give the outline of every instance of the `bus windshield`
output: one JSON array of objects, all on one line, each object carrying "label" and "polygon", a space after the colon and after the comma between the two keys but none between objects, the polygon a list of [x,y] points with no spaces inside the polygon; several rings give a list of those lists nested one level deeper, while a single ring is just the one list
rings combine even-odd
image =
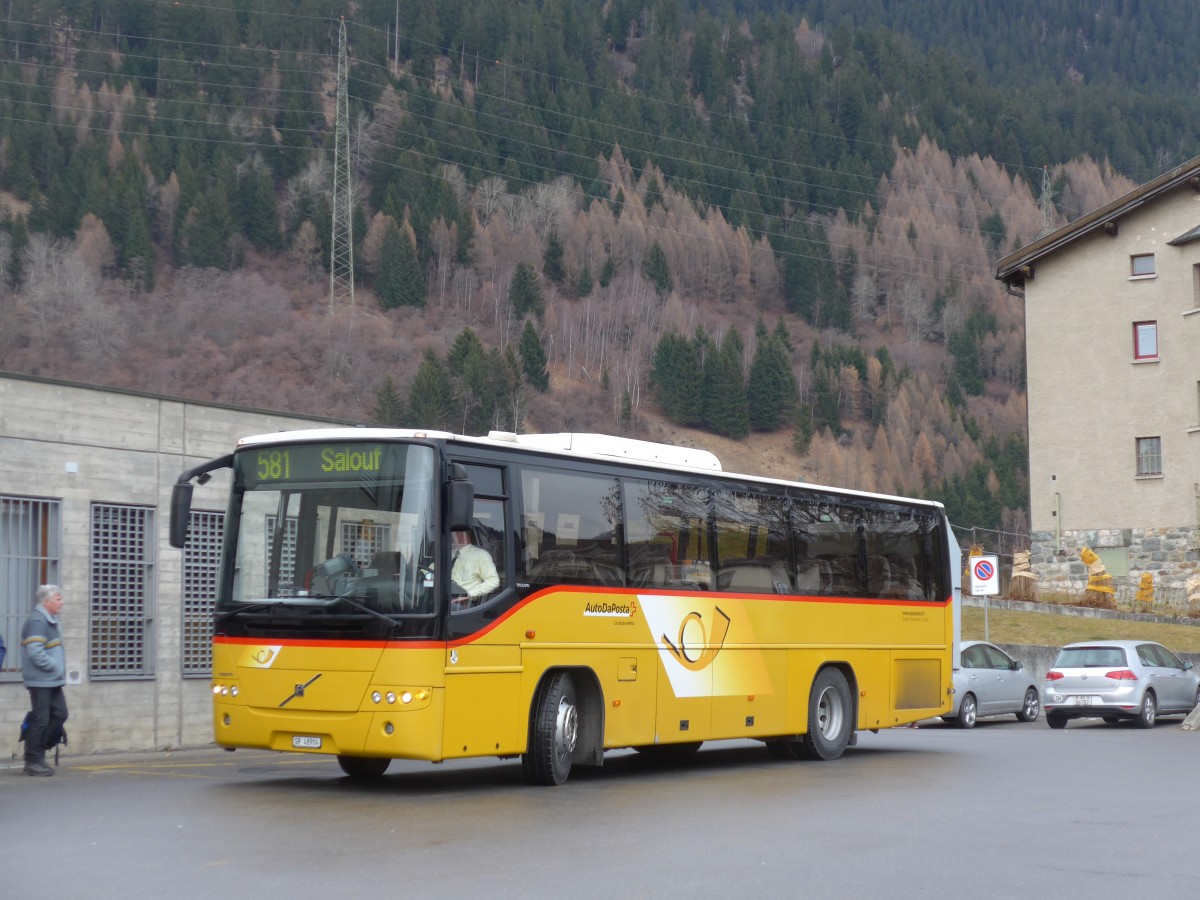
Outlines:
[{"label": "bus windshield", "polygon": [[259,445],[241,448],[234,457],[233,487],[221,585],[215,610],[218,627],[231,619],[302,610],[305,618],[327,628],[325,612],[338,616],[383,619],[433,613],[435,454],[430,447],[400,443],[328,443]]}]

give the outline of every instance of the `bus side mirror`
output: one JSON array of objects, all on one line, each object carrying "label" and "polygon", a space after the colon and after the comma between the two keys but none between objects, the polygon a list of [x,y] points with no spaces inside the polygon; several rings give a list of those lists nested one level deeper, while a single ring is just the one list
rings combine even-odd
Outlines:
[{"label": "bus side mirror", "polygon": [[172,491],[170,511],[169,540],[172,547],[182,549],[186,545],[189,525],[193,485],[189,482],[174,484]]},{"label": "bus side mirror", "polygon": [[460,464],[453,464],[447,487],[447,510],[448,528],[452,531],[470,530],[474,514],[474,485],[467,478],[465,469]]}]

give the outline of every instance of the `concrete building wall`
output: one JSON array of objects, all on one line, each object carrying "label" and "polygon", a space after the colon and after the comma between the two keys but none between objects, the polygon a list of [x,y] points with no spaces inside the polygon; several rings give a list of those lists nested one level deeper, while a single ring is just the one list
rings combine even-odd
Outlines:
[{"label": "concrete building wall", "polygon": [[[1200,240],[1172,246],[1167,243],[1200,224],[1200,194],[1185,186],[1121,216],[1115,235],[1098,230],[1035,262],[1035,277],[1025,283],[1028,374],[1031,517],[1035,569],[1044,587],[1087,582],[1078,564],[1079,549],[1099,543],[1127,560],[1131,578],[1146,570],[1175,585],[1196,573],[1200,498],[1200,337]],[[1162,438],[1162,474],[1137,475],[1136,440],[1145,436]],[[1157,322],[1158,357],[1147,361],[1134,359],[1134,322]],[[1154,253],[1155,275],[1132,276],[1131,256]]]},{"label": "concrete building wall", "polygon": [[[72,752],[97,752],[201,746],[211,742],[209,678],[182,676],[183,554],[167,543],[171,487],[182,470],[229,452],[243,435],[330,425],[330,421],[190,402],[185,400],[0,374],[0,496],[57,500],[61,505],[61,562],[57,578],[66,599],[61,618],[70,680],[67,690],[70,718],[67,728]],[[89,676],[89,614],[92,577],[91,542],[92,504],[98,502],[151,508],[153,535],[147,674],[129,678]],[[5,633],[10,654],[0,679],[0,734],[15,738],[29,701],[20,679],[19,624],[9,620]],[[193,500],[195,509],[224,510],[229,476],[218,472],[206,486],[196,488]],[[32,595],[20,608],[27,612],[33,605]]]}]

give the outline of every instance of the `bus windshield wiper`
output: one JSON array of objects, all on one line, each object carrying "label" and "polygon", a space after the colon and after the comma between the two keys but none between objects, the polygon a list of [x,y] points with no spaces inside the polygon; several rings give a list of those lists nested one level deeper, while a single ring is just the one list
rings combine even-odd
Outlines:
[{"label": "bus windshield wiper", "polygon": [[329,607],[341,601],[352,607],[387,623],[394,632],[399,624],[396,620],[383,613],[345,595],[340,595],[330,598]]},{"label": "bus windshield wiper", "polygon": [[267,600],[248,604],[223,613],[214,618],[214,628],[221,626],[226,622],[243,614],[261,610],[268,609],[281,605],[285,601],[277,600]]}]

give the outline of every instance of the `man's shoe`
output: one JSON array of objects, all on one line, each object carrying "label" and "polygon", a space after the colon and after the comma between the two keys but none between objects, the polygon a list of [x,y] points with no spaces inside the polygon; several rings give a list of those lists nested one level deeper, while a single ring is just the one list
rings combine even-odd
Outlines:
[{"label": "man's shoe", "polygon": [[54,770],[44,763],[38,762],[30,762],[25,764],[24,769],[24,774],[32,776],[40,776],[42,777],[54,775]]}]

